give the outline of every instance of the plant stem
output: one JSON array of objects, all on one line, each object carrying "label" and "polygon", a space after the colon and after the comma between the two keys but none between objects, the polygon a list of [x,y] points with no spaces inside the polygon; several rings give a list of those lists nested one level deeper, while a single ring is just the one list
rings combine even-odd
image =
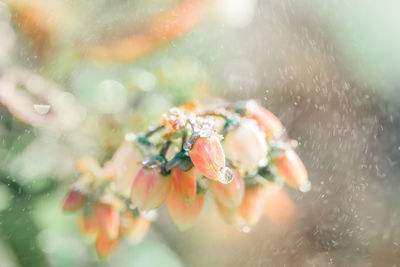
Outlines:
[{"label": "plant stem", "polygon": [[154,128],[150,129],[150,131],[145,134],[145,137],[149,137],[160,130],[164,128],[164,127],[165,126],[162,125],[158,126]]}]

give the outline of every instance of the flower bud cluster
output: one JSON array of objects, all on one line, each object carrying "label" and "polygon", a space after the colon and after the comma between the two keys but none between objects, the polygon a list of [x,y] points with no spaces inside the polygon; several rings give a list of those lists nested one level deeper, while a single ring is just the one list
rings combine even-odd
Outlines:
[{"label": "flower bud cluster", "polygon": [[[174,108],[162,115],[162,124],[141,135],[129,134],[111,159],[101,168],[97,162],[92,159],[82,159],[78,161],[77,168],[82,174],[81,178],[73,185],[64,202],[64,210],[76,210],[82,207],[83,211],[80,222],[83,233],[96,235],[96,248],[99,255],[104,257],[111,253],[122,237],[129,236],[137,242],[145,235],[151,222],[145,215],[159,208],[165,203],[172,221],[180,231],[184,231],[193,226],[203,207],[205,194],[209,190],[213,195],[217,209],[227,223],[247,228],[255,225],[264,213],[266,202],[271,200],[270,196],[280,192],[284,183],[305,192],[310,189],[307,172],[302,162],[294,150],[296,142],[286,138],[284,129],[278,118],[255,101],[251,100],[212,110],[202,109],[198,104],[190,103]],[[273,221],[282,217],[267,211]]]}]

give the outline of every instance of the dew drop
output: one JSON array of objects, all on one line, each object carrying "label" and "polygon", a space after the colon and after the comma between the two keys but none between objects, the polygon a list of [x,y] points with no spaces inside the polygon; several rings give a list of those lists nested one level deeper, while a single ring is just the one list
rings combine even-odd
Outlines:
[{"label": "dew drop", "polygon": [[35,110],[39,115],[43,115],[47,114],[50,110],[50,105],[44,104],[34,104],[33,106]]},{"label": "dew drop", "polygon": [[130,142],[134,142],[136,139],[136,135],[133,133],[127,133],[124,137],[125,141]]},{"label": "dew drop", "polygon": [[231,169],[227,167],[224,167],[220,169],[219,173],[219,177],[218,181],[221,183],[225,184],[229,184],[233,179],[233,173]]},{"label": "dew drop", "polygon": [[252,229],[248,226],[244,226],[240,227],[240,230],[244,233],[249,233],[251,230]]},{"label": "dew drop", "polygon": [[213,132],[213,128],[209,127],[204,127],[200,129],[199,134],[200,137],[207,137],[211,136]]},{"label": "dew drop", "polygon": [[155,221],[157,219],[158,215],[157,211],[155,210],[151,210],[147,211],[143,211],[142,213],[142,216],[151,221]]},{"label": "dew drop", "polygon": [[183,145],[183,149],[186,151],[190,151],[192,147],[192,144],[189,142],[185,142]]},{"label": "dew drop", "polygon": [[269,161],[268,162],[268,158],[264,158],[262,159],[258,162],[258,166],[260,167],[263,167],[267,165]]},{"label": "dew drop", "polygon": [[307,192],[309,192],[311,189],[311,184],[308,180],[307,182],[303,183],[299,188],[300,191],[304,193]]}]

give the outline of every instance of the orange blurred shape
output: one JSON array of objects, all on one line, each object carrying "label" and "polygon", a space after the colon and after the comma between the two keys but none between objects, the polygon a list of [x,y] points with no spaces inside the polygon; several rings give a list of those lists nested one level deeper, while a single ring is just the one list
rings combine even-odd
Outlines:
[{"label": "orange blurred shape", "polygon": [[172,190],[168,199],[167,204],[168,212],[170,216],[177,228],[181,231],[185,231],[192,227],[195,223],[202,209],[204,200],[204,193],[199,193],[193,201],[188,203],[181,200],[176,193]]},{"label": "orange blurred shape", "polygon": [[264,129],[267,139],[270,139],[274,137],[278,137],[283,131],[283,126],[279,119],[271,112],[262,106],[255,100],[250,100],[246,102],[245,107],[246,111],[251,118],[257,121],[258,124]]},{"label": "orange blurred shape", "polygon": [[112,164],[106,163],[103,169],[102,169],[97,160],[91,157],[82,157],[78,159],[77,159],[75,163],[75,167],[77,171],[84,174],[85,173],[89,173],[97,177],[106,178],[112,178],[114,175],[114,170],[111,165]]},{"label": "orange blurred shape", "polygon": [[30,40],[38,54],[41,57],[45,56],[51,49],[53,45],[53,40],[56,34],[63,31],[75,21],[74,14],[71,10],[71,6],[70,4],[59,1],[49,3],[45,3],[40,1],[28,0],[5,0],[5,2],[9,4],[10,8],[17,25],[20,29]]},{"label": "orange blurred shape", "polygon": [[238,209],[234,209],[228,208],[227,207],[223,205],[215,199],[215,203],[219,213],[224,221],[228,224],[234,224],[232,225],[239,224],[242,220],[239,214]]},{"label": "orange blurred shape", "polygon": [[192,0],[190,1],[184,1],[177,6],[153,19],[141,33],[115,42],[108,45],[99,45],[91,47],[86,51],[89,57],[96,61],[106,63],[131,61],[152,51],[189,31],[203,19],[206,13],[206,5],[204,0]]},{"label": "orange blurred shape", "polygon": [[99,234],[105,235],[111,239],[115,239],[118,237],[119,233],[119,224],[120,222],[119,211],[110,204],[106,203],[98,203],[96,207],[96,212],[99,229]]},{"label": "orange blurred shape", "polygon": [[257,184],[250,187],[247,187],[245,193],[242,204],[239,208],[239,212],[244,221],[247,226],[253,226],[258,223],[263,213],[264,209],[265,202],[267,195],[267,191],[268,187],[264,185]]},{"label": "orange blurred shape", "polygon": [[97,254],[98,254],[100,258],[107,258],[116,248],[120,240],[121,239],[117,236],[114,240],[102,232],[100,231],[97,236],[95,245],[96,247]]},{"label": "orange blurred shape", "polygon": [[181,200],[185,202],[189,202],[193,201],[196,197],[197,184],[196,177],[196,172],[195,168],[191,168],[190,170],[186,171],[184,171],[178,168],[179,167],[174,167],[171,172],[172,182],[175,193]]},{"label": "orange blurred shape", "polygon": [[[242,202],[245,190],[245,186],[244,181],[239,172],[232,168],[233,176],[232,181],[228,184],[223,184],[219,182],[213,181],[210,182],[210,188],[217,203],[217,205],[222,205],[229,209],[235,209],[239,207]],[[224,215],[224,210],[220,212]]]},{"label": "orange blurred shape", "polygon": [[297,216],[297,209],[294,203],[287,194],[284,190],[281,190],[277,192],[272,192],[267,195],[264,214],[269,220],[278,225],[285,226],[290,226],[295,220]]},{"label": "orange blurred shape", "polygon": [[79,224],[82,234],[88,236],[97,234],[98,228],[97,218],[94,214],[90,216],[88,215],[84,215],[79,218]]},{"label": "orange blurred shape", "polygon": [[122,217],[121,228],[123,234],[128,237],[129,241],[130,241],[135,244],[137,244],[141,242],[146,235],[150,227],[150,225],[151,221],[148,219],[142,216],[136,217],[133,216],[132,212],[128,211],[124,213]]},{"label": "orange blurred shape", "polygon": [[135,177],[141,166],[142,156],[139,150],[134,146],[134,142],[128,141],[124,141],[119,147],[116,152],[115,152],[111,161],[111,166],[115,173],[115,177],[114,182],[119,191],[125,196],[129,196],[130,192],[131,186]]},{"label": "orange blurred shape", "polygon": [[195,101],[190,101],[192,102],[188,102],[179,106],[179,107],[177,108],[182,109],[186,111],[194,112],[198,112],[201,108],[201,106],[199,102]]},{"label": "orange blurred shape", "polygon": [[96,159],[95,159],[91,157],[82,157],[78,159],[77,159],[75,163],[75,166],[78,172],[79,171],[81,173],[88,173],[88,172],[92,173],[98,171],[100,168],[100,166]]},{"label": "orange blurred shape", "polygon": [[169,193],[172,186],[172,181],[170,176],[165,176],[161,174],[157,168],[147,168],[143,166],[139,171],[136,176],[132,185],[131,190],[131,199],[132,205],[136,207],[141,211],[146,211],[159,208],[163,204],[167,198]]},{"label": "orange blurred shape", "polygon": [[302,191],[306,190],[309,184],[307,171],[303,163],[295,151],[290,149],[283,152],[281,156],[273,159],[272,162],[276,167],[279,174],[285,181],[289,185],[293,187]]},{"label": "orange blurred shape", "polygon": [[48,18],[44,8],[38,5],[28,4],[24,5],[18,5],[14,6],[13,10],[15,15],[15,18],[20,28],[33,42],[32,42],[37,50],[39,55],[43,55],[44,52],[49,48],[50,42],[50,34],[54,29],[54,25]]}]

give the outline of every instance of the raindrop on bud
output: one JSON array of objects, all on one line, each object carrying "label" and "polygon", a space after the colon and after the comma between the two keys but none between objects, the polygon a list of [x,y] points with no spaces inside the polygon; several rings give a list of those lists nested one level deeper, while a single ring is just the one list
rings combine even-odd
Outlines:
[{"label": "raindrop on bud", "polygon": [[304,193],[309,192],[311,189],[311,185],[310,181],[308,181],[303,184],[299,186],[299,190]]},{"label": "raindrop on bud", "polygon": [[183,146],[183,149],[186,151],[190,151],[190,150],[192,146],[189,142],[185,142]]},{"label": "raindrop on bud", "polygon": [[221,183],[225,184],[229,184],[233,179],[233,173],[231,169],[227,167],[222,167],[219,172],[219,176],[218,181]]}]

